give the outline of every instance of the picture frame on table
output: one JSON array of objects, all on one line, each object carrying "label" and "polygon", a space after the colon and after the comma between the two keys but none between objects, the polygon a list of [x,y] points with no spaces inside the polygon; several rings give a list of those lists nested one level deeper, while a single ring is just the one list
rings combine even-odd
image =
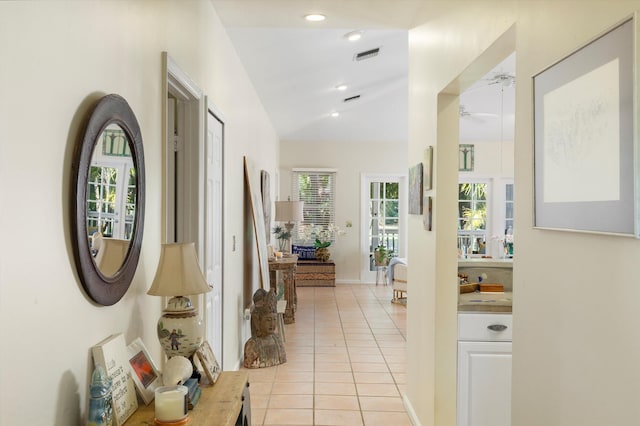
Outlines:
[{"label": "picture frame on table", "polygon": [[132,378],[139,395],[146,405],[150,404],[154,400],[156,388],[162,386],[162,376],[143,342],[140,338],[136,338],[127,348],[129,365]]},{"label": "picture frame on table", "polygon": [[638,220],[637,216],[639,177],[633,163],[638,161],[638,143],[634,94],[638,87],[634,70],[635,57],[634,46],[638,37],[638,18],[630,17],[533,76],[534,144],[534,227],[542,229],[638,236]]},{"label": "picture frame on table", "polygon": [[201,376],[207,378],[208,384],[213,385],[215,384],[221,372],[221,369],[210,345],[207,341],[204,341],[202,345],[197,350],[193,357],[194,366],[201,375]]}]

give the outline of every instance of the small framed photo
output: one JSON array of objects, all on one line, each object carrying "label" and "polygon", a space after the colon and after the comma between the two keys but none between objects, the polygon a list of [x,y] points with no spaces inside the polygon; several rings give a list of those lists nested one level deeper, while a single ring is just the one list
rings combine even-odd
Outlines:
[{"label": "small framed photo", "polygon": [[433,146],[428,146],[424,152],[424,163],[423,170],[424,174],[423,181],[423,190],[427,191],[432,189],[433,167]]},{"label": "small framed photo", "polygon": [[432,231],[432,226],[433,222],[432,215],[433,206],[432,205],[433,201],[431,196],[425,196],[424,205],[423,223],[424,229],[428,231]]},{"label": "small framed photo", "polygon": [[197,350],[193,358],[194,364],[199,373],[207,378],[208,383],[211,385],[215,384],[220,374],[221,369],[209,344],[206,340]]},{"label": "small framed photo", "polygon": [[459,172],[472,172],[474,169],[474,144],[459,144]]},{"label": "small framed photo", "polygon": [[409,214],[422,214],[423,210],[423,164],[419,163],[409,169]]},{"label": "small framed photo", "polygon": [[142,340],[138,337],[127,347],[128,351],[129,364],[132,377],[137,390],[146,405],[153,401],[156,388],[162,386],[161,374],[150,356]]}]

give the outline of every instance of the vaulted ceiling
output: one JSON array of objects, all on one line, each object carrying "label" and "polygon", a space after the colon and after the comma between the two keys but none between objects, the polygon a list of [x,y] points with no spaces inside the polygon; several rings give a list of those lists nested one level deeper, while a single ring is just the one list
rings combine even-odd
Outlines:
[{"label": "vaulted ceiling", "polygon": [[[405,0],[350,0],[328,1],[286,0],[211,0],[281,140],[298,141],[359,143],[385,142],[406,143],[408,136],[408,31],[418,15],[431,12],[443,1]],[[513,108],[506,99],[513,94],[513,86],[492,81],[494,74],[513,73],[513,61],[507,61],[470,89],[468,95],[462,95],[460,100],[468,114],[461,113],[461,140],[495,140],[509,136],[500,128],[507,122],[496,115]],[[327,19],[322,22],[306,22],[304,16],[310,13],[323,13]],[[377,55],[356,61],[357,54],[379,49]],[[354,31],[361,32],[360,40],[351,42],[345,37]],[[347,85],[347,90],[338,90],[338,85]]]}]

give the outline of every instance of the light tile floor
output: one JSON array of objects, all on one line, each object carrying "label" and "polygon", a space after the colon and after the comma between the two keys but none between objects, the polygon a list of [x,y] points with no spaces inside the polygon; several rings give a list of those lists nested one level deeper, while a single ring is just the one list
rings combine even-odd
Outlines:
[{"label": "light tile floor", "polygon": [[346,425],[350,426],[365,425],[403,426],[412,425],[401,401],[406,385],[406,306],[390,303],[392,291],[390,286],[360,285],[339,285],[335,287],[298,287],[298,305],[295,324],[285,325],[287,362],[279,366],[260,369],[248,369],[250,380],[252,425]]}]

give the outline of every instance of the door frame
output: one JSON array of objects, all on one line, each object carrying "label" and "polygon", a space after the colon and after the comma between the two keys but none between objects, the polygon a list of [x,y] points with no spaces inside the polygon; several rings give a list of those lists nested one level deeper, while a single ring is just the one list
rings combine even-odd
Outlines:
[{"label": "door frame", "polygon": [[[203,92],[198,86],[178,65],[166,52],[162,52],[163,76],[163,141],[164,151],[162,168],[164,188],[162,202],[163,221],[162,234],[162,242],[194,242],[202,270],[205,253],[205,169],[206,161],[205,144],[206,140],[205,135],[207,116],[210,110],[216,118],[221,119],[222,115],[212,103],[205,97]],[[184,154],[175,161],[173,136],[168,128],[172,120],[169,116],[170,108],[169,95],[176,99],[176,109],[177,125],[182,132],[176,140],[180,150]],[[207,295],[198,295],[191,298],[200,318],[205,324],[205,336],[212,335],[212,322],[207,314]],[[219,323],[220,349],[222,348],[223,326],[222,317]],[[223,311],[223,297],[220,293],[220,316]],[[223,352],[221,349],[217,356],[221,366]],[[223,235],[218,236],[223,242]]]}]

